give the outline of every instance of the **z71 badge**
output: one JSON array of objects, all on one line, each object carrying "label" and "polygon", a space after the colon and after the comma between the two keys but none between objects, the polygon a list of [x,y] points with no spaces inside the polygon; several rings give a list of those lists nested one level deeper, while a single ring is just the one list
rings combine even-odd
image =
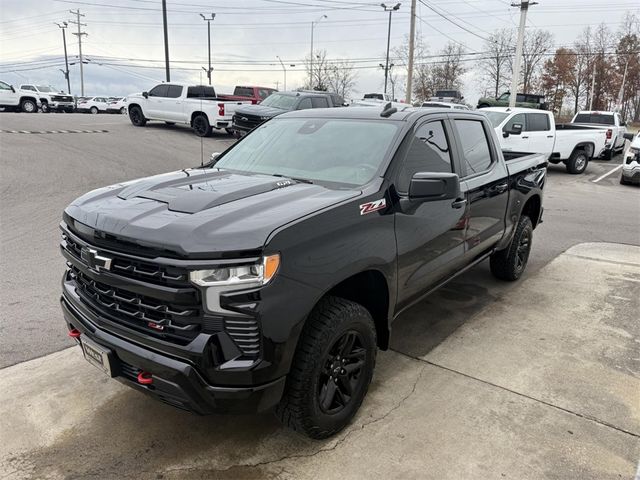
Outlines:
[{"label": "z71 badge", "polygon": [[384,198],[377,200],[360,205],[360,214],[363,215],[384,209],[386,206],[386,201]]}]

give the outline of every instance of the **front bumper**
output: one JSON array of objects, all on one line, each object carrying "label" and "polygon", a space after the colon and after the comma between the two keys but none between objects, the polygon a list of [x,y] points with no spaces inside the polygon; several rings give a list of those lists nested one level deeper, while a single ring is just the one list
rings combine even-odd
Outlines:
[{"label": "front bumper", "polygon": [[[88,338],[103,347],[109,349],[112,368],[112,376],[117,380],[133,388],[178,408],[200,414],[223,413],[251,413],[264,411],[276,405],[282,396],[286,377],[282,377],[265,384],[244,387],[209,385],[193,365],[160,352],[148,349],[101,329],[71,301],[64,294],[61,298],[62,310],[69,330],[75,329]],[[137,374],[142,371],[152,374],[153,383],[149,385],[140,384],[137,380]],[[96,374],[102,374],[97,369]]]},{"label": "front bumper", "polygon": [[53,110],[61,110],[74,109],[75,107],[74,103],[72,102],[61,102],[51,101],[53,102],[49,102],[49,107]]},{"label": "front bumper", "polygon": [[628,169],[622,169],[622,177],[628,182],[634,183],[636,184],[640,184],[640,167],[634,167],[636,168]]}]

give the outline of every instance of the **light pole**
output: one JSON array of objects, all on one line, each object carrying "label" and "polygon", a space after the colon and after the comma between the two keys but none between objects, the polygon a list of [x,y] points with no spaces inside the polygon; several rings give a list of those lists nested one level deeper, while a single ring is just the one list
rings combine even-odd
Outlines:
[{"label": "light pole", "polygon": [[310,62],[310,87],[313,91],[313,46],[314,32],[314,28],[315,24],[319,23],[322,19],[326,19],[328,15],[322,15],[316,20],[311,22],[311,39]]},{"label": "light pole", "polygon": [[63,41],[65,60],[65,64],[66,70],[62,71],[64,75],[67,82],[68,90],[68,94],[71,95],[70,86],[69,69],[67,51],[66,40],[66,36],[65,31],[68,26],[68,22],[62,22],[62,24],[56,23],[62,31],[63,37]]},{"label": "light pole", "polygon": [[385,12],[389,12],[388,32],[387,47],[386,53],[385,72],[385,80],[384,93],[387,94],[388,75],[389,69],[389,61],[390,41],[391,23],[392,17],[392,13],[400,8],[401,4],[399,3],[391,7],[387,7],[383,2],[381,5]]},{"label": "light pole", "polygon": [[215,13],[211,13],[211,19],[202,14],[199,15],[207,22],[208,40],[208,69],[202,69],[206,71],[208,79],[208,84],[211,85],[211,74],[212,70],[211,61],[211,33],[210,26],[215,17]]},{"label": "light pole", "polygon": [[517,39],[516,50],[514,61],[512,80],[509,101],[509,107],[514,109],[517,98],[517,92],[519,84],[524,38],[525,32],[526,18],[529,6],[538,4],[537,2],[528,0],[521,0],[520,3],[514,3],[510,5],[520,8],[520,20]]},{"label": "light pole", "polygon": [[[276,57],[279,61],[282,67],[284,75],[284,84],[283,82],[284,87],[284,91],[288,90],[287,89],[286,82],[286,67],[282,60],[281,60],[280,56],[276,56]],[[288,66],[292,67],[295,67],[295,64],[291,64]]]}]

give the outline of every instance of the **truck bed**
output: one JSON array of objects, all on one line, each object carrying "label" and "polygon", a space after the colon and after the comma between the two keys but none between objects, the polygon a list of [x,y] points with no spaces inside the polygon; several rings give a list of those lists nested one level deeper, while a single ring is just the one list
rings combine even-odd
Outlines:
[{"label": "truck bed", "polygon": [[546,166],[548,162],[543,154],[527,152],[521,152],[507,151],[503,150],[502,152],[504,157],[509,175],[513,175],[532,168],[536,168]]}]

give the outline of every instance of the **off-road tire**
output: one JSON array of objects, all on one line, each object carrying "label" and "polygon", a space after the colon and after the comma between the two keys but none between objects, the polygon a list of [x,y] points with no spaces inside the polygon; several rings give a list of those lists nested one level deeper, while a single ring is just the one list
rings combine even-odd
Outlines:
[{"label": "off-road tire", "polygon": [[583,173],[586,169],[588,165],[589,159],[588,153],[583,150],[575,150],[571,155],[566,164],[567,171],[572,174],[579,174]]},{"label": "off-road tire", "polygon": [[147,121],[143,114],[142,109],[138,106],[135,105],[129,108],[129,117],[132,124],[139,127],[145,126]]},{"label": "off-road tire", "polygon": [[210,124],[206,115],[202,114],[198,114],[193,118],[192,123],[192,127],[195,134],[200,137],[206,137],[211,135],[212,131]]},{"label": "off-road tire", "polygon": [[[375,325],[369,311],[359,304],[339,297],[330,296],[321,300],[308,317],[299,340],[290,372],[287,378],[284,393],[275,413],[283,424],[314,439],[323,439],[337,433],[348,425],[359,408],[367,392],[373,373],[377,350]],[[364,361],[351,396],[342,409],[336,413],[328,413],[322,410],[320,403],[322,377],[326,378],[327,360],[328,356],[339,340],[352,332],[356,333],[361,341]]]},{"label": "off-road tire", "polygon": [[[518,280],[525,271],[532,245],[533,231],[533,226],[531,220],[528,216],[521,216],[512,239],[508,247],[492,254],[490,258],[490,268],[493,275],[499,279],[509,281],[513,281]],[[526,241],[526,246],[523,251],[523,242]]]},{"label": "off-road tire", "polygon": [[37,113],[38,109],[37,105],[33,100],[27,99],[25,99],[21,101],[20,105],[20,109],[22,112],[29,113]]}]

